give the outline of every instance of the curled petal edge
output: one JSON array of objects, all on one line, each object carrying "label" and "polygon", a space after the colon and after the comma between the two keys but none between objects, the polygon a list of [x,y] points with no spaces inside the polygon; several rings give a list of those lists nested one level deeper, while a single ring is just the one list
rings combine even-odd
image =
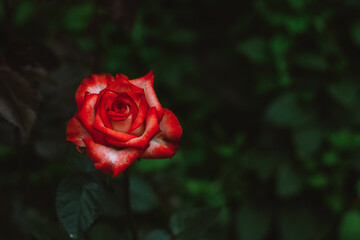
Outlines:
[{"label": "curled petal edge", "polygon": [[99,92],[106,88],[110,84],[114,81],[114,77],[109,74],[105,73],[101,73],[103,74],[92,74],[83,80],[77,90],[75,95],[75,99],[77,103],[78,109],[81,109],[82,106],[84,101],[86,92],[87,92],[91,94],[99,94]]},{"label": "curled petal edge", "polygon": [[128,168],[135,160],[139,158],[139,157],[143,151],[135,148],[128,148],[120,150],[114,149],[115,148],[105,146],[94,142],[91,137],[89,137],[84,139],[84,142],[87,148],[86,152],[89,158],[93,161],[95,166],[98,170],[115,177]]},{"label": "curled petal edge", "polygon": [[79,152],[83,152],[80,149],[80,147],[85,147],[85,142],[84,144],[83,139],[89,137],[90,135],[86,130],[81,123],[77,118],[75,114],[69,121],[67,125],[66,134],[66,141],[69,141],[76,145],[77,148]]},{"label": "curled petal edge", "polygon": [[164,112],[162,107],[156,95],[154,88],[154,73],[152,69],[151,71],[144,76],[136,79],[130,80],[130,83],[138,87],[143,89],[145,94],[146,99],[149,105],[149,107],[155,107],[157,112],[158,118],[160,120],[162,119]]},{"label": "curled petal edge", "polygon": [[177,118],[173,112],[168,109],[164,109],[164,116],[159,124],[161,132],[151,139],[149,146],[142,155],[141,158],[153,159],[156,158],[172,158],[175,153],[179,150],[181,141],[182,129],[180,124]]},{"label": "curled petal edge", "polygon": [[95,119],[95,111],[94,107],[98,98],[98,94],[86,94],[85,96],[84,103],[82,107],[79,111],[77,115],[77,117],[84,127],[92,137],[93,138],[95,142],[100,143],[105,145],[107,144],[102,134],[93,128],[93,124]]}]

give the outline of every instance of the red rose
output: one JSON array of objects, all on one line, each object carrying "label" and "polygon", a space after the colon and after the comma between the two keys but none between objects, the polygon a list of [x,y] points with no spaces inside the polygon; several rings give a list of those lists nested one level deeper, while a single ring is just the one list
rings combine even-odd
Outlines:
[{"label": "red rose", "polygon": [[95,167],[102,172],[116,176],[122,172],[134,162],[137,158],[171,158],[178,150],[180,146],[180,140],[182,133],[182,129],[177,118],[174,113],[167,109],[162,107],[158,100],[153,87],[154,75],[152,70],[148,74],[141,78],[130,80],[123,74],[116,75],[116,78],[108,74],[93,74],[83,80],[76,93],[75,97],[78,107],[78,111],[75,115],[68,123],[66,133],[66,140],[74,143],[79,151],[82,152],[81,147],[86,147],[86,152],[89,158],[95,163]]}]

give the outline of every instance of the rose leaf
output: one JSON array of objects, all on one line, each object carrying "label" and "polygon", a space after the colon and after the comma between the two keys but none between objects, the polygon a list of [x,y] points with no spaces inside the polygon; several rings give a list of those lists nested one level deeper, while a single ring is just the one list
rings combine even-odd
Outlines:
[{"label": "rose leaf", "polygon": [[105,190],[101,182],[85,174],[79,174],[65,178],[60,184],[57,190],[56,197],[56,209],[58,218],[71,238],[77,239],[83,235],[84,233],[98,217],[100,215],[102,207],[101,206]]}]

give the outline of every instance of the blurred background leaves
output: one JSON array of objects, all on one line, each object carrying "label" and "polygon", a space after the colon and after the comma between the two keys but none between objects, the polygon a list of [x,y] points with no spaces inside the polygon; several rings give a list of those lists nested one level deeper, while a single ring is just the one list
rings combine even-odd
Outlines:
[{"label": "blurred background leaves", "polygon": [[124,73],[133,79],[153,69],[155,73],[155,89],[162,105],[173,110],[184,128],[181,150],[170,160],[140,160],[131,166],[131,197],[140,239],[234,239],[238,240],[259,239],[339,239],[343,240],[360,239],[359,225],[360,169],[360,102],[359,95],[360,5],[358,1],[260,0],[241,2],[213,0],[181,1],[148,0],[136,1],[114,0],[82,0],[70,1],[48,0],[3,0],[0,5],[0,117],[0,160],[2,164],[0,175],[0,209],[1,239],[67,239],[70,233],[59,222],[64,222],[55,207],[56,193],[64,187],[63,179],[76,178],[77,191],[65,191],[66,203],[79,200],[78,193],[88,193],[87,183],[105,190],[100,209],[95,198],[90,200],[93,221],[87,222],[81,230],[83,239],[131,239],[123,206],[122,177],[110,180],[96,170],[86,156],[78,154],[70,143],[64,142],[66,123],[76,111],[74,93],[81,80],[93,72]]}]

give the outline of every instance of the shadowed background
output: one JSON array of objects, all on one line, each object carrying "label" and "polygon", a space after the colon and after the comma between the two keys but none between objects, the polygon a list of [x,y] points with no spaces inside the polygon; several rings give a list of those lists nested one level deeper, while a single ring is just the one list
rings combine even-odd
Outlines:
[{"label": "shadowed background", "polygon": [[[184,132],[180,151],[172,159],[142,160],[131,165],[131,200],[140,239],[161,239],[147,235],[153,230],[162,228],[152,236],[175,236],[184,229],[191,235],[179,239],[291,240],[318,239],[360,239],[360,113],[359,84],[360,70],[360,2],[353,0],[340,1],[274,0],[234,1],[196,0],[146,0],[140,1],[110,0],[106,1],[2,0],[0,7],[0,159],[0,215],[0,239],[66,239],[70,236],[61,225],[56,213],[55,201],[57,189],[63,178],[75,176],[74,185],[83,183],[87,177],[95,175],[104,183],[109,181],[104,174],[95,171],[90,160],[74,151],[74,145],[64,141],[66,124],[76,111],[75,92],[82,79],[94,72],[123,73],[131,79],[143,76],[152,68],[155,73],[155,90],[162,105],[172,110],[178,116]],[[121,176],[106,185],[112,192],[102,200],[100,215],[84,234],[83,239],[131,239],[119,188]],[[191,220],[201,233],[174,220],[173,214],[188,209],[213,209],[220,206],[220,214],[204,210],[197,211],[196,218]],[[216,215],[212,223],[199,224]]]}]

